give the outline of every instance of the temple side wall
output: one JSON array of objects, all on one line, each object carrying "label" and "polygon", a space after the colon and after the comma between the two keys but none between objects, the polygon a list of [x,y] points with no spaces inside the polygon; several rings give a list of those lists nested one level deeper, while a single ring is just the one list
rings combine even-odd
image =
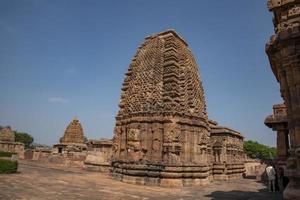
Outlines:
[{"label": "temple side wall", "polygon": [[[155,121],[155,123],[146,123],[145,121],[138,123],[137,121],[126,123],[116,128],[115,133],[115,146],[114,159],[112,163],[112,174],[115,178],[124,182],[146,185],[175,186],[185,186],[205,184],[210,183],[211,168],[209,164],[209,155],[211,151],[208,151],[209,135],[208,131],[200,125],[196,125],[191,123],[181,124],[179,119],[166,118],[162,121],[147,118],[150,121]],[[173,121],[179,121],[179,123],[173,123]]]},{"label": "temple side wall", "polygon": [[86,152],[71,152],[67,154],[56,154],[51,152],[53,151],[51,151],[30,150],[25,152],[25,159],[31,160],[43,163],[49,165],[51,165],[63,167],[77,167],[81,168],[84,164],[84,160],[86,159]]},{"label": "temple side wall", "polygon": [[18,153],[19,157],[22,158],[24,157],[24,144],[16,142],[8,142],[0,141],[0,151],[15,153]]},{"label": "temple side wall", "polygon": [[90,171],[109,172],[111,168],[111,160],[113,151],[112,146],[106,146],[108,147],[94,148],[87,152],[87,154],[86,158],[84,162],[84,169]]},{"label": "temple side wall", "polygon": [[213,132],[212,131],[210,141],[211,139],[212,153],[212,164],[213,162],[212,168],[213,180],[222,180],[237,179],[242,178],[245,171],[245,156],[243,150],[243,138],[240,136],[236,136],[233,134],[222,131],[217,133]]}]

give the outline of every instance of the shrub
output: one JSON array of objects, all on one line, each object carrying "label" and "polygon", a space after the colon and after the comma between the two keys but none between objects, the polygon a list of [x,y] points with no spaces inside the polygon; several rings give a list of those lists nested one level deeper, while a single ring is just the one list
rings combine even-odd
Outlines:
[{"label": "shrub", "polygon": [[18,162],[17,161],[13,161],[9,160],[0,159],[0,174],[9,173],[16,173],[17,171],[18,166]]},{"label": "shrub", "polygon": [[7,152],[0,151],[0,157],[10,157],[14,154],[18,154],[17,153]]}]

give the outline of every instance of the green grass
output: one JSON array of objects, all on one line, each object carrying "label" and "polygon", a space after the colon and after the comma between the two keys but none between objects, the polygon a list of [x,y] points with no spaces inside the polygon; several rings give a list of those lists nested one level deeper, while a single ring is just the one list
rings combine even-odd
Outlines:
[{"label": "green grass", "polygon": [[6,160],[0,159],[0,174],[15,173],[17,172],[18,166],[18,162],[16,161]]},{"label": "green grass", "polygon": [[0,151],[0,157],[10,157],[14,154],[18,154],[16,153],[6,152]]}]

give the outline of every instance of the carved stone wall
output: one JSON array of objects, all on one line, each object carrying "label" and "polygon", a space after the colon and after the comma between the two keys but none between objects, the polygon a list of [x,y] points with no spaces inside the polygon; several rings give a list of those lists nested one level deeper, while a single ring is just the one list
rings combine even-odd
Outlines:
[{"label": "carved stone wall", "polygon": [[287,109],[288,126],[290,138],[291,148],[289,157],[287,161],[287,174],[290,178],[290,182],[284,193],[284,199],[300,199],[300,91],[300,37],[300,0],[269,0],[268,3],[269,10],[273,13],[273,22],[275,30],[275,34],[271,38],[266,47],[266,51],[268,55],[272,70],[277,79],[280,84],[280,91]]},{"label": "carved stone wall", "polygon": [[24,144],[22,143],[16,142],[0,141],[0,151],[16,153],[21,157],[24,152]]},{"label": "carved stone wall", "polygon": [[243,173],[245,172],[245,165],[244,167],[245,160],[245,156],[243,148],[243,137],[240,133],[229,128],[220,126],[214,121],[210,120],[211,136],[210,140],[212,149],[212,155],[211,157],[213,165],[212,173],[214,179],[219,180],[226,180],[234,178],[241,178]]},{"label": "carved stone wall", "polygon": [[84,163],[84,169],[91,171],[109,172],[111,168],[111,161],[113,150],[113,145],[112,140],[106,139],[102,139],[100,140],[90,140],[87,144],[88,147],[87,156]]},{"label": "carved stone wall", "polygon": [[210,135],[203,88],[198,73],[198,68],[194,58],[185,41],[173,29],[164,32],[152,35],[146,38],[144,43],[140,46],[130,65],[123,84],[119,109],[116,119],[116,124],[114,132],[114,156],[112,165],[113,175],[122,181],[142,184],[167,185],[165,186],[200,184],[208,183],[210,171],[209,157],[210,153],[209,141]]}]

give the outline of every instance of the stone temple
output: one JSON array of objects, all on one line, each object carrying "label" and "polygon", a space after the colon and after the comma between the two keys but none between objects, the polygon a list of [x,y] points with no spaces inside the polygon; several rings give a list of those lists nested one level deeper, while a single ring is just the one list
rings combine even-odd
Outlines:
[{"label": "stone temple", "polygon": [[72,122],[68,125],[63,136],[60,140],[61,143],[80,143],[80,144],[85,142],[84,140],[84,136],[83,129],[78,119],[76,118],[74,118]]},{"label": "stone temple", "polygon": [[17,153],[21,154],[24,150],[24,144],[19,142],[16,142],[15,139],[15,134],[13,130],[9,127],[5,127],[0,130],[0,151],[10,152]]},{"label": "stone temple", "polygon": [[61,153],[66,150],[69,151],[78,151],[87,150],[87,147],[85,143],[86,142],[85,139],[83,129],[81,124],[77,118],[74,118],[70,124],[67,127],[64,133],[63,137],[60,138],[60,143],[55,145],[54,144],[54,149],[57,149],[58,153]]},{"label": "stone temple", "polygon": [[[173,30],[163,32],[146,37],[144,43],[138,48],[137,52],[130,65],[123,84],[114,133],[114,150],[112,162],[112,173],[115,178],[125,182],[149,185],[178,186],[201,185],[208,183],[213,177],[213,163],[220,163],[221,159],[215,159],[213,154],[210,135],[211,131],[207,113],[203,86],[199,76],[198,68],[194,57],[186,42]],[[243,162],[242,165],[233,166],[231,173],[241,175],[244,171]],[[224,167],[217,172],[226,175],[226,154],[230,151],[225,150],[225,157],[222,157]],[[242,144],[242,136],[237,137],[236,142]],[[220,144],[220,155],[222,150],[223,140]],[[227,131],[230,136],[237,133]]]}]

